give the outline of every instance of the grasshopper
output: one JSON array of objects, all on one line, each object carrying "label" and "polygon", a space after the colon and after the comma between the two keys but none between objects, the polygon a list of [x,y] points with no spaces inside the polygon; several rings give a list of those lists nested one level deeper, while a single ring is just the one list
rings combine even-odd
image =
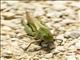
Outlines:
[{"label": "grasshopper", "polygon": [[[30,12],[26,12],[26,17],[25,15],[26,19],[23,19],[22,22],[21,22],[24,27],[24,29],[27,33],[30,37],[31,36],[35,37],[35,39],[38,39],[45,42],[47,44],[47,48],[48,47],[52,46],[50,45],[53,44],[54,41],[53,36],[46,25],[41,21],[39,17],[37,18],[33,17],[33,16]],[[31,44],[26,48],[27,50],[28,48]]]}]

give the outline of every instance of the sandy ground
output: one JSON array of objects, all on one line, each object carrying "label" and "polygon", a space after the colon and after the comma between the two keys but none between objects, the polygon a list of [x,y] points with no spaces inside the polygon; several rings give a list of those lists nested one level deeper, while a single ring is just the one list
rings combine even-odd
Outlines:
[{"label": "sandy ground", "polygon": [[[1,51],[0,49],[1,55],[1,60],[80,60],[80,1],[37,1],[39,2],[33,1],[29,2],[21,1],[1,1],[1,7],[0,11],[1,15],[1,25],[0,25],[1,27],[0,32],[1,30]],[[53,38],[55,36],[56,41],[54,41],[55,45],[55,48],[49,52],[48,52],[43,49],[41,49],[41,45],[40,47],[37,43],[33,43],[26,52],[25,49],[32,41],[36,41],[36,40],[27,35],[27,34],[24,30],[24,26],[21,25],[21,20],[23,19],[23,15],[28,9],[29,11],[35,13],[33,14],[35,17],[38,16],[42,17],[42,20],[41,21],[45,23],[49,28],[52,34],[53,34]]]}]

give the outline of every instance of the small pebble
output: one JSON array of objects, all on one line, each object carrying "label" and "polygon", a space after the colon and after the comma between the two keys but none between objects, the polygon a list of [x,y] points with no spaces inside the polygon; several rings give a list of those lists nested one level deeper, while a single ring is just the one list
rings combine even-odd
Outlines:
[{"label": "small pebble", "polygon": [[5,18],[5,20],[13,19],[15,15],[14,13],[10,12],[6,12],[2,13],[2,17],[3,15]]},{"label": "small pebble", "polygon": [[49,60],[45,58],[41,58],[43,59],[39,59],[42,60]]},{"label": "small pebble", "polygon": [[3,24],[11,28],[15,29],[19,28],[18,25],[15,24],[10,22],[5,22],[7,23]]},{"label": "small pebble", "polygon": [[64,36],[64,37],[69,38],[67,37],[72,38],[74,39],[79,37],[80,35],[80,30],[75,30],[67,32],[66,32]]},{"label": "small pebble", "polygon": [[61,34],[57,36],[56,39],[59,39],[64,40],[64,35],[62,34],[61,36]]},{"label": "small pebble", "polygon": [[39,60],[39,57],[33,57],[33,60]]},{"label": "small pebble", "polygon": [[12,58],[13,54],[11,50],[7,49],[9,50],[5,50],[3,53],[3,56],[6,58]]},{"label": "small pebble", "polygon": [[3,31],[8,32],[12,30],[11,28],[7,26],[3,26],[2,29]]},{"label": "small pebble", "polygon": [[70,46],[68,49],[69,52],[73,52],[76,51],[76,47],[74,46]]},{"label": "small pebble", "polygon": [[80,41],[78,41],[77,43],[76,41],[75,47],[78,49],[80,49]]},{"label": "small pebble", "polygon": [[66,6],[60,2],[54,2],[53,8],[56,10],[62,10],[66,9]]},{"label": "small pebble", "polygon": [[[39,46],[31,44],[31,45],[28,50],[30,51],[28,52],[33,52],[38,50],[41,49],[41,46]],[[33,49],[33,47],[34,47],[34,48]]]},{"label": "small pebble", "polygon": [[72,55],[73,56],[66,56],[66,59],[69,60],[76,60],[76,56]]},{"label": "small pebble", "polygon": [[65,51],[65,50],[63,46],[59,46],[55,48],[57,49],[55,50],[61,51]]},{"label": "small pebble", "polygon": [[53,57],[53,54],[51,53],[47,54],[44,56],[44,57],[48,59]]},{"label": "small pebble", "polygon": [[39,6],[35,11],[34,15],[37,16],[42,16],[44,13],[43,8],[42,10]]}]

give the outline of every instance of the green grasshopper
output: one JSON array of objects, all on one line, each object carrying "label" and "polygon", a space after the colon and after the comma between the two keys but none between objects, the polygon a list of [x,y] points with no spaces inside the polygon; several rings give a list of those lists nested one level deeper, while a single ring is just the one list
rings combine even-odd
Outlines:
[{"label": "green grasshopper", "polygon": [[[35,38],[45,42],[47,45],[48,48],[51,44],[53,44],[54,41],[53,36],[46,25],[39,19],[41,18],[37,18],[33,17],[31,13],[30,12],[26,12],[26,17],[25,15],[26,19],[22,20],[22,24],[24,27],[25,32],[26,31],[28,35],[35,37]],[[28,46],[29,47],[31,44]],[[27,22],[26,23],[26,21],[27,21]]]}]

